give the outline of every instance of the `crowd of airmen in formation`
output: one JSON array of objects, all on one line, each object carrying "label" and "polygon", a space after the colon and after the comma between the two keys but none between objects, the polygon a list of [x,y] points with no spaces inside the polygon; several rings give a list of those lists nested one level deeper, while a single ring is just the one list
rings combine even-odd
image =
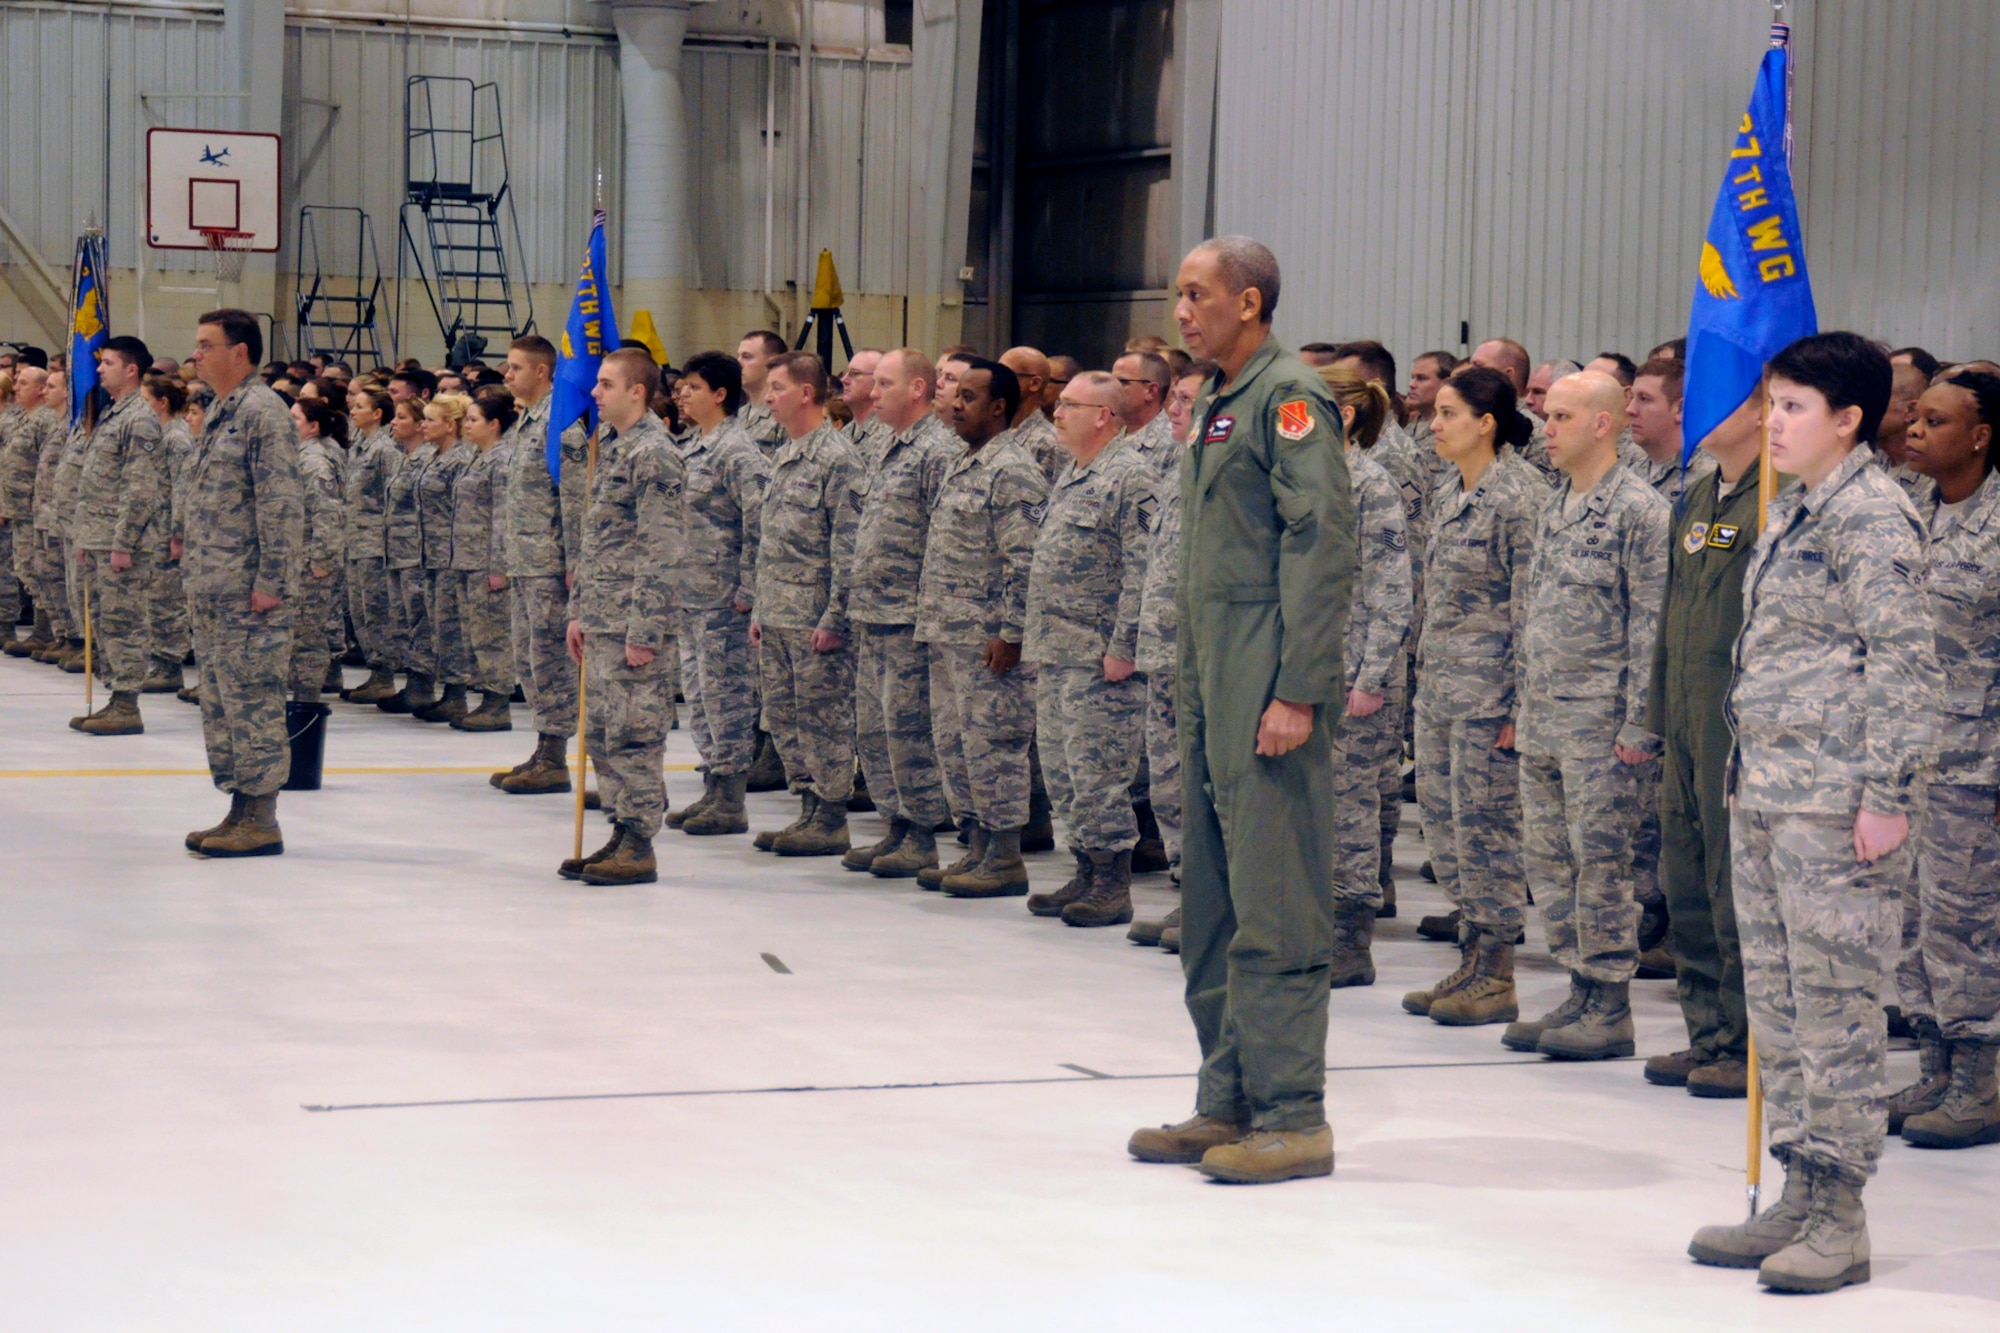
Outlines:
[{"label": "crowd of airmen in formation", "polygon": [[[1024,895],[1028,911],[1081,927],[1130,923],[1132,875],[1177,864],[1182,807],[1176,680],[1183,446],[1231,436],[1216,366],[1140,337],[1104,373],[1021,346],[990,360],[968,347],[855,352],[837,389],[820,361],[762,330],[668,372],[632,345],[606,355],[596,385],[599,428],[569,427],[554,471],[545,454],[555,349],[538,335],[514,341],[503,369],[281,365],[235,380],[200,369],[262,356],[252,325],[217,311],[185,370],[120,337],[99,358],[103,403],[72,428],[62,370],[30,348],[0,371],[0,617],[13,626],[25,588],[35,621],[5,652],[81,672],[86,604],[107,705],[70,725],[95,736],[142,731],[139,696],[169,690],[199,704],[229,819],[188,842],[211,857],[282,851],[283,701],[343,700],[471,731],[507,730],[525,700],[538,734],[532,754],[491,783],[507,794],[567,793],[581,685],[609,840],[559,873],[598,886],[652,882],[662,824],[694,837],[748,833],[745,792],[789,787],[799,815],[753,844],[966,898]],[[1747,1030],[1757,1024],[1785,1199],[1748,1227],[1704,1229],[1694,1252],[1712,1263],[1757,1264],[1858,1199],[1888,1130],[1938,1148],[2000,1141],[2000,799],[2000,485],[1991,472],[2000,369],[1830,334],[1791,359],[1682,466],[1683,344],[1539,366],[1511,339],[1418,356],[1403,393],[1390,352],[1372,340],[1301,348],[1342,424],[1357,527],[1330,829],[1334,988],[1371,985],[1374,921],[1396,913],[1390,862],[1410,755],[1432,876],[1455,907],[1422,932],[1457,945],[1459,965],[1402,1007],[1445,1025],[1504,1024],[1504,1045],[1567,1060],[1634,1054],[1629,987],[1647,951],[1666,947],[1690,1046],[1646,1062],[1647,1080],[1705,1096],[1743,1096]],[[1569,991],[1549,1013],[1521,1019],[1512,961],[1533,903]],[[661,765],[678,698],[702,764],[703,796],[669,813]],[[1922,1079],[1889,1096],[1880,1034],[1890,998],[1922,1046]],[[1049,848],[1058,822],[1075,860],[1069,881],[1032,892],[1023,852]],[[1851,1225],[1798,1282],[1857,1280]],[[1759,535],[1759,460],[1766,419],[1783,486]],[[852,844],[847,813],[872,801],[888,822],[879,842]],[[1177,951],[1180,911],[1129,934]],[[1851,454],[1812,456],[1816,411]],[[370,672],[343,689],[339,656]],[[1869,820],[1906,820],[1907,842]]]}]

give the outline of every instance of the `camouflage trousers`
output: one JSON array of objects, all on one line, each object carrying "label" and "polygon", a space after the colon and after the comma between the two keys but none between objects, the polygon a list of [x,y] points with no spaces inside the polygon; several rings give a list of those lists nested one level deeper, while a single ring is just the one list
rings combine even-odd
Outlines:
[{"label": "camouflage trousers", "polygon": [[567,738],[576,735],[578,670],[568,652],[565,638],[568,620],[568,591],[562,576],[518,576],[510,579],[508,593],[511,602],[510,631],[515,679],[522,685],[539,733]]},{"label": "camouflage trousers", "polygon": [[431,600],[428,574],[422,568],[411,568],[390,570],[392,592],[391,608],[396,617],[394,628],[399,664],[409,673],[435,678],[437,674],[436,645],[431,625]]},{"label": "camouflage trousers", "polygon": [[[37,530],[28,548],[29,586],[39,607],[49,614],[52,631],[59,641],[81,636],[70,612],[65,563],[61,541],[49,532]],[[18,568],[20,553],[17,547],[16,558]]]},{"label": "camouflage trousers", "polygon": [[347,561],[346,592],[347,612],[367,665],[374,670],[393,670],[398,664],[395,645],[395,621],[391,611],[391,579],[384,560],[380,556]]},{"label": "camouflage trousers", "polygon": [[[1366,717],[1342,716],[1332,739],[1334,834],[1333,900],[1375,910],[1382,906],[1383,894],[1379,877],[1383,807],[1392,801],[1401,806],[1400,760],[1404,719],[1403,677],[1400,671],[1393,676],[1381,707]],[[1381,776],[1386,764],[1395,766],[1397,773],[1393,797],[1385,792]]]},{"label": "camouflage trousers", "polygon": [[1412,672],[1405,664],[1409,654],[1392,671],[1382,711],[1393,712],[1394,745],[1381,752],[1378,774],[1378,818],[1379,840],[1377,852],[1379,874],[1380,847],[1392,843],[1400,830],[1403,816],[1404,792],[1402,763],[1406,745],[1412,740],[1413,716],[1410,708]]},{"label": "camouflage trousers", "polygon": [[1175,700],[1174,671],[1168,669],[1147,673],[1147,695],[1144,728],[1144,752],[1149,775],[1149,798],[1170,862],[1180,862],[1184,805]]},{"label": "camouflage trousers", "polygon": [[1524,924],[1527,893],[1521,855],[1518,758],[1514,751],[1495,748],[1503,719],[1441,719],[1425,707],[1420,697],[1416,710],[1416,788],[1430,856],[1438,883],[1469,925],[1511,940]]},{"label": "camouflage trousers", "polygon": [[259,797],[278,793],[289,775],[290,755],[285,716],[286,674],[290,659],[294,608],[287,604],[263,614],[249,612],[244,598],[191,597],[190,622],[199,673],[199,689],[203,731],[212,778],[219,790]]},{"label": "camouflage trousers", "polygon": [[1033,670],[1023,665],[997,676],[985,666],[983,647],[930,644],[933,738],[949,809],[955,821],[973,820],[986,829],[1006,831],[1026,827],[1031,786],[1029,748],[1034,735]]},{"label": "camouflage trousers", "polygon": [[669,640],[643,668],[628,665],[624,638],[594,634],[585,636],[584,649],[588,710],[585,722],[587,751],[598,774],[601,803],[607,818],[649,839],[659,831],[667,807],[663,766],[666,736],[672,725],[674,710],[666,667],[678,648]]},{"label": "camouflage trousers", "polygon": [[294,600],[294,623],[298,627],[293,634],[287,675],[290,699],[301,702],[318,702],[334,654],[323,629],[331,609],[339,603],[342,593],[341,581],[333,573],[324,579],[316,579],[309,570],[303,570],[299,580],[299,591]]},{"label": "camouflage trousers", "polygon": [[11,639],[22,608],[22,584],[15,569],[14,546],[15,524],[11,521],[0,525],[0,636]]},{"label": "camouflage trousers", "polygon": [[1635,768],[1639,822],[1632,849],[1632,869],[1635,899],[1643,907],[1650,905],[1665,911],[1665,897],[1660,876],[1660,867],[1663,845],[1660,804],[1663,776],[1663,762],[1656,758]]},{"label": "camouflage trousers", "polygon": [[496,591],[491,588],[487,571],[460,572],[459,602],[461,621],[471,665],[466,684],[484,694],[511,697],[515,681],[510,634],[509,593],[505,587]]},{"label": "camouflage trousers", "polygon": [[884,813],[897,814],[923,828],[933,828],[949,816],[934,743],[928,647],[916,642],[912,625],[854,625],[856,687],[854,703],[857,750],[873,798]]},{"label": "camouflage trousers", "polygon": [[758,721],[758,694],[755,687],[756,661],[748,636],[749,615],[727,607],[684,610],[679,645],[681,690],[688,705],[690,733],[704,766],[715,778],[747,774],[754,759]]},{"label": "camouflage trousers", "polygon": [[1036,667],[1036,733],[1054,814],[1066,826],[1071,850],[1123,852],[1136,846],[1139,834],[1129,795],[1143,747],[1144,679],[1135,675],[1117,683],[1106,680],[1101,665],[1083,666],[1042,663]]},{"label": "camouflage trousers", "polygon": [[1801,1153],[1838,1168],[1846,1179],[1860,1184],[1875,1171],[1886,1133],[1886,1020],[1883,1010],[1884,958],[1897,929],[1890,887],[1907,877],[1912,854],[1909,842],[1870,866],[1855,860],[1852,816],[1784,814],[1739,807],[1731,821],[1733,888],[1741,942],[1750,1030],[1757,1049],[1773,1154]]},{"label": "camouflage trousers", "polygon": [[171,675],[177,674],[191,647],[186,596],[183,586],[178,561],[162,560],[156,562],[148,597],[151,626],[151,651],[155,664]]},{"label": "camouflage trousers", "polygon": [[1668,695],[1658,818],[1664,839],[1658,875],[1670,916],[1669,944],[1676,968],[1677,992],[1691,1048],[1701,1060],[1744,1057],[1747,1038],[1742,955],[1731,875],[1730,816],[1725,793],[1725,773],[1734,741],[1720,708],[1726,675],[1696,699]]},{"label": "camouflage trousers", "polygon": [[1897,982],[1905,1014],[1935,1018],[1945,1039],[2000,1044],[2000,828],[1994,821],[2000,791],[1986,786],[1934,785],[1929,788],[1927,813],[1916,840],[1918,928],[1913,939],[1906,932],[1897,971]]},{"label": "camouflage trousers", "polygon": [[436,678],[443,685],[468,685],[472,674],[472,661],[460,604],[462,584],[460,572],[451,570],[427,570],[424,574],[429,587],[428,605]]},{"label": "camouflage trousers", "polygon": [[795,793],[810,789],[822,801],[843,805],[852,794],[855,767],[853,717],[853,651],[850,644],[823,654],[810,647],[811,629],[763,626],[759,658],[764,728],[772,735]]},{"label": "camouflage trousers", "polygon": [[1558,757],[1524,754],[1519,758],[1523,857],[1553,959],[1565,970],[1593,981],[1610,983],[1629,982],[1636,972],[1640,912],[1631,865],[1640,822],[1638,770],[1608,753],[1600,756]]},{"label": "camouflage trousers", "polygon": [[143,550],[133,553],[134,563],[122,572],[110,569],[108,551],[79,552],[77,565],[88,593],[96,664],[111,691],[139,692],[152,666],[152,612],[150,591],[157,574],[155,553]]}]

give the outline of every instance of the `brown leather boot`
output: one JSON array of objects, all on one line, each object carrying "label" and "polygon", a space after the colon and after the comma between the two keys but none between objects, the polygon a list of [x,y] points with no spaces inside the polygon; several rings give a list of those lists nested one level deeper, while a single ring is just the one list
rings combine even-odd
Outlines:
[{"label": "brown leather boot", "polygon": [[984,855],[975,869],[943,877],[941,884],[944,893],[957,898],[984,898],[1027,895],[1030,887],[1028,872],[1022,857],[1022,831],[1018,830],[988,830]]},{"label": "brown leather boot", "polygon": [[1180,910],[1177,905],[1167,916],[1156,920],[1141,920],[1133,922],[1126,937],[1133,943],[1149,947],[1159,946],[1166,929],[1179,927],[1180,921]]},{"label": "brown leather boot", "polygon": [[1473,972],[1465,983],[1451,992],[1433,999],[1428,1015],[1434,1022],[1449,1026],[1466,1026],[1514,1022],[1519,1016],[1514,982],[1513,945],[1500,937],[1481,931],[1473,945]]},{"label": "brown leather boot", "polygon": [[917,876],[920,887],[934,891],[941,890],[943,877],[964,873],[976,868],[984,854],[987,836],[984,829],[968,820],[967,831],[967,853],[957,861],[947,866],[935,866],[921,869]]},{"label": "brown leather boot", "polygon": [[664,826],[675,829],[680,829],[690,817],[708,808],[714,802],[716,779],[712,771],[704,770],[702,774],[703,786],[703,794],[689,805],[676,810],[670,810],[664,817]]},{"label": "brown leather boot", "polygon": [[1933,1111],[1942,1103],[1951,1081],[1951,1048],[1943,1039],[1935,1019],[1918,1015],[1911,1021],[1919,1044],[1920,1068],[1918,1081],[1892,1094],[1888,1101],[1888,1134],[1901,1134],[1906,1119]]},{"label": "brown leather boot", "polygon": [[853,848],[842,858],[842,868],[856,872],[865,872],[871,869],[875,858],[888,855],[900,845],[909,828],[908,822],[899,816],[891,819],[887,835],[876,842]]},{"label": "brown leather boot", "polygon": [[815,794],[808,790],[801,793],[801,808],[799,816],[790,824],[780,829],[762,831],[756,834],[752,844],[757,851],[773,851],[778,838],[796,831],[803,826],[812,818],[819,800]]},{"label": "brown leather boot", "polygon": [[450,726],[468,732],[512,731],[511,709],[508,694],[501,692],[485,692],[477,709],[451,720]]},{"label": "brown leather boot", "polygon": [[1464,985],[1472,977],[1474,952],[1469,938],[1460,938],[1461,961],[1458,967],[1432,988],[1406,993],[1402,1000],[1402,1006],[1407,1013],[1419,1016],[1427,1016],[1434,1001]]},{"label": "brown leather boot", "polygon": [[1904,1140],[1915,1148],[1957,1149],[2000,1142],[2000,1075],[1996,1075],[1996,1046],[1981,1040],[1958,1040],[1951,1043],[1950,1061],[1951,1073],[1948,1089],[1936,1109],[1906,1118],[1900,1131]]},{"label": "brown leather boot", "polygon": [[609,858],[617,851],[626,834],[623,824],[612,823],[610,840],[595,851],[582,856],[562,859],[557,872],[560,877],[571,880],[579,879],[585,866]]},{"label": "brown leather boot", "polygon": [[1371,986],[1377,977],[1371,950],[1376,912],[1373,906],[1338,900],[1334,905],[1334,951],[1330,966],[1330,989],[1358,986]]},{"label": "brown leather boot", "polygon": [[1331,1175],[1334,1167],[1334,1143],[1330,1124],[1307,1130],[1258,1131],[1236,1141],[1211,1148],[1203,1156],[1197,1168],[1212,1179],[1235,1184],[1265,1184],[1300,1178]]},{"label": "brown leather boot", "polygon": [[690,836],[716,836],[741,834],[749,831],[745,799],[747,776],[739,773],[717,776],[713,802],[707,808],[690,815],[682,825],[682,832]]},{"label": "brown leather boot", "polygon": [[412,671],[407,674],[402,690],[376,703],[377,710],[396,715],[414,714],[418,709],[431,706],[434,683],[433,677]]},{"label": "brown leather boot", "polygon": [[118,691],[113,693],[105,706],[97,712],[85,717],[72,720],[72,727],[87,734],[109,736],[143,734],[144,727],[135,692]]},{"label": "brown leather boot", "polygon": [[184,675],[179,662],[156,658],[151,663],[149,673],[143,681],[140,692],[146,694],[175,694],[184,686]]},{"label": "brown leather boot", "polygon": [[579,876],[584,884],[596,886],[624,886],[657,881],[657,864],[651,840],[627,828],[622,840],[610,856],[585,863]]},{"label": "brown leather boot", "polygon": [[1076,865],[1076,873],[1058,889],[1030,894],[1025,905],[1031,914],[1046,917],[1061,917],[1065,908],[1083,898],[1092,884],[1092,863],[1089,853],[1081,849],[1073,849]]},{"label": "brown leather boot", "polygon": [[244,808],[236,824],[226,830],[203,839],[198,850],[202,855],[214,858],[236,858],[278,855],[284,852],[282,833],[276,817],[277,796],[271,795],[246,797]]},{"label": "brown leather boot", "polygon": [[877,877],[894,879],[917,877],[923,870],[938,866],[938,856],[935,835],[930,828],[910,824],[906,828],[902,841],[891,852],[876,857],[869,867],[869,873]]},{"label": "brown leather boot", "polygon": [[185,844],[188,850],[199,853],[203,841],[209,837],[226,832],[240,820],[247,799],[240,794],[232,794],[229,811],[219,824],[210,828],[193,831],[186,835]]},{"label": "brown leather boot", "polygon": [[1088,853],[1092,871],[1090,887],[1082,897],[1063,908],[1061,918],[1064,924],[1074,927],[1096,927],[1126,924],[1132,920],[1132,906],[1130,894],[1133,856],[1130,850],[1115,852],[1095,850]]},{"label": "brown leather boot", "polygon": [[467,706],[465,700],[466,686],[459,684],[446,686],[444,693],[437,701],[425,707],[413,709],[411,715],[419,721],[430,724],[450,723],[467,715]]},{"label": "brown leather boot", "polygon": [[813,857],[845,854],[851,846],[845,802],[816,798],[813,815],[798,827],[775,838],[771,849],[782,857]]},{"label": "brown leather boot", "polygon": [[573,790],[565,749],[565,738],[544,733],[539,735],[535,754],[520,770],[501,777],[495,785],[508,794],[526,795],[568,793]]},{"label": "brown leather boot", "polygon": [[385,668],[376,667],[362,684],[344,692],[343,697],[348,702],[358,704],[374,704],[393,696],[397,691],[393,672]]},{"label": "brown leather boot", "polygon": [[1222,1120],[1198,1113],[1189,1119],[1176,1124],[1143,1128],[1133,1133],[1128,1142],[1128,1152],[1139,1161],[1163,1164],[1193,1164],[1201,1161],[1204,1153],[1211,1148],[1246,1137],[1250,1132],[1249,1124]]},{"label": "brown leather boot", "polygon": [[1182,909],[1177,905],[1163,921],[1158,946],[1167,955],[1180,955],[1183,934]]}]

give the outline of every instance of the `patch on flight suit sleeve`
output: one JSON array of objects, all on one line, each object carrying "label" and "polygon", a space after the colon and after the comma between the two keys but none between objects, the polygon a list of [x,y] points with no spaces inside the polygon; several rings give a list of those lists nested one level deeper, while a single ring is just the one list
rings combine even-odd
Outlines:
[{"label": "patch on flight suit sleeve", "polygon": [[1279,405],[1277,429],[1279,435],[1287,440],[1296,441],[1303,440],[1312,432],[1314,423],[1309,403],[1303,399],[1293,399]]}]

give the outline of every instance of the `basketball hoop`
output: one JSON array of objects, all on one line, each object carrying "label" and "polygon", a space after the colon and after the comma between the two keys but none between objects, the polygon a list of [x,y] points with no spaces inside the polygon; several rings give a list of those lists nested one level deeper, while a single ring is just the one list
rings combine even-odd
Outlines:
[{"label": "basketball hoop", "polygon": [[219,284],[233,284],[240,280],[246,258],[252,252],[256,233],[234,229],[202,227],[198,229],[205,239],[213,261],[215,274]]}]

